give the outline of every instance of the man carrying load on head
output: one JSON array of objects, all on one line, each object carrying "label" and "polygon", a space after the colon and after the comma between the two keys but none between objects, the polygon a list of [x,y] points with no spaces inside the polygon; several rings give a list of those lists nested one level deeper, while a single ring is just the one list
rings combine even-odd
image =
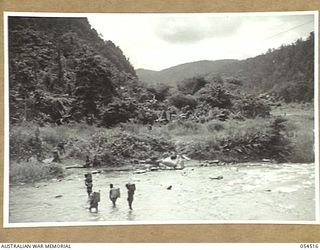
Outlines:
[{"label": "man carrying load on head", "polygon": [[91,173],[88,173],[84,175],[85,177],[85,185],[87,188],[87,192],[89,198],[92,192],[93,185],[92,181],[92,177]]},{"label": "man carrying load on head", "polygon": [[117,198],[120,198],[120,189],[118,188],[114,188],[113,184],[110,184],[110,186],[109,197],[113,204],[113,207],[116,207],[116,202]]},{"label": "man carrying load on head", "polygon": [[92,210],[92,208],[95,208],[96,212],[98,212],[98,204],[100,201],[100,189],[99,192],[93,192],[90,196],[90,208],[89,206],[90,213]]}]

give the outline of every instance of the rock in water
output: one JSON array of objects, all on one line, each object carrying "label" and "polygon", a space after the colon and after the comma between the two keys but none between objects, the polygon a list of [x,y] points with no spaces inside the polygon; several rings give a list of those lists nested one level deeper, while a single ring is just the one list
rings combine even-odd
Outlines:
[{"label": "rock in water", "polygon": [[208,164],[217,164],[221,161],[217,160],[213,160],[208,162],[210,163]]},{"label": "rock in water", "polygon": [[223,176],[219,176],[217,177],[209,177],[209,179],[214,180],[219,180],[223,179]]},{"label": "rock in water", "polygon": [[95,170],[90,172],[93,174],[97,174],[103,172],[100,170]]}]

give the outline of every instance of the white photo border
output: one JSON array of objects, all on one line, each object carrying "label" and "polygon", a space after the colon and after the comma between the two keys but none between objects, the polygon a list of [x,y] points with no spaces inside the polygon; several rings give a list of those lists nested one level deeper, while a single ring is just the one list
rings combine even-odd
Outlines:
[{"label": "white photo border", "polygon": [[[38,12],[3,12],[4,48],[4,135],[4,169],[3,192],[3,228],[45,227],[70,226],[93,226],[116,225],[143,225],[176,224],[283,224],[288,225],[293,224],[312,225],[316,225],[320,224],[320,206],[319,202],[320,198],[319,157],[319,86],[319,64],[318,60],[319,56],[319,11],[279,11],[275,12],[242,12],[204,13],[70,13]],[[9,163],[10,155],[9,149],[10,144],[9,139],[9,91],[8,40],[8,17],[14,16],[21,17],[88,17],[96,15],[117,15],[121,14],[126,15],[181,15],[179,16],[194,14],[224,16],[228,15],[237,16],[268,16],[272,15],[276,16],[291,15],[314,15],[314,31],[315,35],[314,46],[314,127],[315,179],[315,221],[284,221],[262,220],[234,220],[230,221],[220,220],[207,220],[173,221],[119,221],[89,222],[50,222],[10,223],[9,220]]]}]

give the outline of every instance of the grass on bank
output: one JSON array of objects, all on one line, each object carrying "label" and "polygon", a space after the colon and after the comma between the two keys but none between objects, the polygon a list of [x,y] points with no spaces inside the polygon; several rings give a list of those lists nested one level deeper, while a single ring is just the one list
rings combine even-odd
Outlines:
[{"label": "grass on bank", "polygon": [[[69,161],[84,162],[85,156],[94,154],[98,147],[94,144],[97,142],[112,143],[113,140],[124,133],[135,136],[139,138],[162,138],[163,140],[172,141],[178,149],[186,148],[195,154],[204,154],[203,157],[210,157],[213,159],[220,156],[219,146],[223,140],[235,141],[258,133],[268,133],[269,126],[272,122],[272,118],[266,119],[259,118],[242,121],[228,120],[224,122],[218,121],[211,121],[203,124],[190,121],[176,122],[160,126],[153,126],[151,130],[146,126],[138,124],[131,124],[127,123],[112,129],[100,128],[83,124],[69,124],[61,126],[48,126],[39,128],[43,153],[48,157],[52,157],[52,150],[60,141],[68,141],[66,148],[67,152],[64,157]],[[306,106],[295,106],[281,107],[281,110],[274,110],[275,115],[284,115],[287,120],[287,126],[286,135],[290,142],[292,149],[287,159],[291,162],[314,162],[314,118],[312,106],[304,105]],[[15,181],[31,181],[43,179],[61,174],[59,171],[54,171],[41,163],[35,162],[16,162],[17,155],[12,155],[10,167],[10,180]],[[30,139],[35,137],[37,125],[32,123],[27,123],[17,126],[10,126],[10,148],[11,152],[22,152],[18,150],[24,147]],[[225,155],[225,159],[232,161],[233,155]]]},{"label": "grass on bank", "polygon": [[[155,126],[150,131],[147,127],[137,124],[125,124],[124,127],[127,130],[136,134],[143,135],[163,136],[169,140],[174,141],[177,146],[186,144],[195,147],[206,148],[210,147],[217,148],[222,140],[235,140],[259,133],[268,133],[269,127],[273,120],[273,117],[265,119],[261,118],[252,119],[248,119],[244,121],[228,120],[224,122],[216,120],[201,124],[190,121],[176,122],[160,126]],[[286,128],[286,136],[290,142],[291,150],[287,160],[296,163],[305,163],[314,162],[315,158],[314,153],[314,112],[313,105],[309,104],[291,104],[278,107],[271,112],[275,116],[281,116],[287,119]]]},{"label": "grass on bank", "polygon": [[291,162],[314,162],[315,159],[314,154],[315,133],[314,120],[314,109],[312,105],[308,104],[303,104],[299,105],[289,105],[281,109],[285,112],[285,116],[288,120],[288,129],[291,143],[294,145],[291,157]]},{"label": "grass on bank", "polygon": [[27,182],[34,182],[46,179],[56,178],[60,178],[64,177],[64,174],[63,169],[61,165],[52,163],[50,164],[46,164],[33,161],[34,162],[24,162],[18,163],[14,161],[10,162],[10,169],[9,173],[10,183]]}]

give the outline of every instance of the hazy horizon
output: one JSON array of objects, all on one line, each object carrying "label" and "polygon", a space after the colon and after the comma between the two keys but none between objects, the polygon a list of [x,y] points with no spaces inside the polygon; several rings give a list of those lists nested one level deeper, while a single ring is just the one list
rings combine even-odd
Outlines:
[{"label": "hazy horizon", "polygon": [[[135,70],[148,70],[158,72],[178,66],[182,65],[195,63],[200,62],[209,61],[207,62],[212,62],[221,61],[230,60],[241,61],[237,59],[225,59],[211,60],[203,59],[205,60],[200,60],[188,62],[183,63],[175,65],[170,66],[166,68],[158,70],[152,70],[144,68],[135,68]],[[245,58],[244,60],[246,60]]]}]

